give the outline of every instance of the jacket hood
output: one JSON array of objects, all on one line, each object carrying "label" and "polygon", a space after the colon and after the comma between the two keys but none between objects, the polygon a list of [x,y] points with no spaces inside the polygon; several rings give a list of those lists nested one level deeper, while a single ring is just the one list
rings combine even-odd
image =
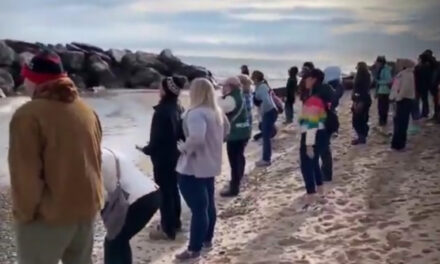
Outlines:
[{"label": "jacket hood", "polygon": [[66,103],[70,103],[78,98],[78,93],[77,89],[75,85],[71,79],[66,77],[63,77],[37,86],[32,99],[45,99],[63,102]]}]

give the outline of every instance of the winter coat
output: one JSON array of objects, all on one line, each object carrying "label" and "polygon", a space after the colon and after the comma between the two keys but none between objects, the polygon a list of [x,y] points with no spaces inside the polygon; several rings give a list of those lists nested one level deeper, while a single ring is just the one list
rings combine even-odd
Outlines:
[{"label": "winter coat", "polygon": [[9,163],[13,204],[13,213],[17,222],[24,223],[38,221],[54,225],[63,225],[74,224],[92,220],[103,205],[103,193],[101,173],[101,143],[102,133],[99,119],[91,107],[79,98],[77,90],[73,82],[68,78],[61,78],[38,86],[32,100],[19,108],[13,116],[10,125]]}]

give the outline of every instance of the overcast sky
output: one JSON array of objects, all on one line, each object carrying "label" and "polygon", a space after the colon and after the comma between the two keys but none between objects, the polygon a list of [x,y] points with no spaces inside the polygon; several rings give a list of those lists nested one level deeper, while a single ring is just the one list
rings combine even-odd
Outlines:
[{"label": "overcast sky", "polygon": [[374,58],[381,53],[393,58],[400,57],[414,58],[426,48],[430,48],[440,54],[440,0],[365,0],[361,1],[349,0],[0,0],[0,38],[6,38],[55,43],[75,41],[87,42],[105,47],[140,49],[151,51],[157,51],[167,47],[182,55],[212,56],[250,58],[293,59],[298,60],[309,59],[353,61]]}]

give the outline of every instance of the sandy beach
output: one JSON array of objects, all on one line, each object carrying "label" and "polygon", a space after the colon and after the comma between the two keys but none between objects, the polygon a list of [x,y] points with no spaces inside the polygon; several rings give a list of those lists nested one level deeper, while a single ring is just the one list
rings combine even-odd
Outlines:
[{"label": "sandy beach", "polygon": [[[389,139],[372,130],[367,146],[351,146],[352,133],[349,96],[345,96],[339,110],[341,125],[340,136],[332,141],[334,161],[334,182],[326,187],[326,194],[313,206],[305,211],[301,209],[300,199],[305,192],[299,165],[299,134],[296,125],[286,127],[280,126],[281,130],[274,142],[274,164],[268,169],[254,169],[252,164],[260,156],[260,146],[254,141],[248,147],[248,169],[242,192],[238,198],[232,199],[217,198],[218,219],[213,251],[203,253],[203,258],[194,263],[207,264],[239,263],[260,264],[396,264],[400,263],[421,264],[436,264],[440,262],[440,127],[424,122],[421,134],[409,137],[408,151],[398,153],[389,151]],[[108,144],[130,149],[134,161],[147,172],[151,169],[147,159],[132,152],[132,145],[146,140],[147,122],[141,112],[137,112],[143,123],[142,128],[130,111],[144,111],[138,104],[130,104],[131,97],[123,97],[121,105],[133,107],[119,112],[110,107],[103,123],[107,137],[104,141]],[[174,263],[174,254],[185,248],[188,234],[189,212],[185,208],[183,219],[185,224],[184,231],[175,242],[158,242],[149,240],[148,235],[150,229],[157,225],[158,216],[139,234],[132,241],[134,263]],[[3,183],[0,194],[0,263],[13,264],[15,253],[9,208],[8,185]],[[104,233],[102,226],[98,222],[94,255],[95,263],[102,263],[102,244]],[[223,174],[217,178],[217,193],[223,188],[230,176],[225,155]],[[372,125],[377,124],[376,107],[371,107]],[[146,103],[145,95],[136,99]],[[101,105],[106,102],[97,99]]]}]

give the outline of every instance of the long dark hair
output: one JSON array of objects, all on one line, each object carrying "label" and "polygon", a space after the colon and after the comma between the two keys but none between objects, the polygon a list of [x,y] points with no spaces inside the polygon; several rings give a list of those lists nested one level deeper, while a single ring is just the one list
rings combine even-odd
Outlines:
[{"label": "long dark hair", "polygon": [[367,83],[369,87],[371,83],[371,77],[367,64],[364,62],[359,62],[357,66],[357,71],[354,82],[355,86],[357,86]]}]

